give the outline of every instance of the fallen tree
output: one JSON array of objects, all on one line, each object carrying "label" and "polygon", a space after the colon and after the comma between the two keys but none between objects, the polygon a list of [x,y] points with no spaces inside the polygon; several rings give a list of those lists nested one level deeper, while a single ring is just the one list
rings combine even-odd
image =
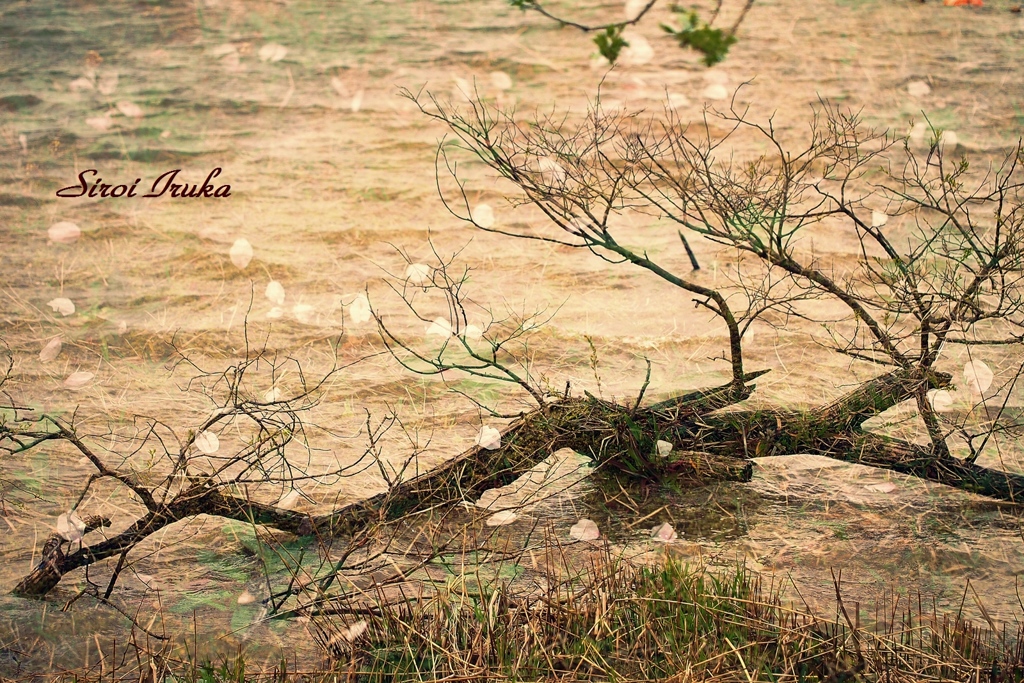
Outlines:
[{"label": "fallen tree", "polygon": [[[107,539],[67,552],[72,542],[56,533],[46,540],[39,565],[15,587],[15,594],[26,596],[46,595],[66,573],[110,557],[124,556],[149,535],[173,523],[202,514],[269,526],[299,535],[328,534],[355,534],[374,523],[389,522],[478,498],[488,489],[509,484],[556,450],[568,447],[592,457],[597,464],[617,474],[698,486],[717,481],[750,481],[753,456],[812,453],[909,474],[975,493],[1009,501],[1020,500],[1024,492],[1024,477],[955,461],[938,463],[925,448],[860,431],[862,421],[912,396],[915,387],[892,372],[871,381],[818,411],[741,411],[721,414],[714,411],[747,398],[754,387],[748,384],[738,391],[732,383],[709,391],[697,391],[643,409],[632,409],[590,397],[564,399],[520,417],[502,431],[502,446],[491,450],[477,445],[431,471],[397,484],[387,491],[321,515],[304,514],[233,495],[207,477],[200,477],[168,503],[154,508],[127,529]],[[107,519],[85,517],[79,538],[110,524]],[[657,455],[657,440],[674,438],[672,453]],[[940,374],[931,379],[936,387],[948,386],[949,376]],[[109,597],[118,568],[104,597]]]},{"label": "fallen tree", "polygon": [[[46,595],[69,572],[110,557],[122,558],[103,596],[108,598],[126,554],[146,538],[168,525],[202,514],[264,525],[300,535],[354,533],[375,522],[392,522],[405,516],[480,497],[488,489],[508,484],[559,448],[568,447],[592,457],[600,465],[620,473],[629,471],[650,480],[669,476],[694,486],[720,480],[749,481],[752,471],[750,461],[735,456],[737,451],[707,440],[705,425],[715,410],[748,397],[753,387],[745,384],[739,391],[731,384],[709,391],[694,392],[648,408],[632,410],[590,397],[565,399],[522,416],[503,430],[503,445],[492,450],[477,445],[430,472],[399,483],[383,493],[321,515],[308,515],[234,495],[211,475],[187,475],[188,484],[168,501],[161,501],[160,487],[147,487],[101,464],[99,477],[110,476],[128,484],[149,509],[138,521],[112,537],[69,551],[74,542],[111,524],[109,520],[96,516],[71,521],[72,533],[52,534],[44,545],[40,562],[15,588],[15,594],[26,596]],[[67,427],[52,417],[41,418],[56,427],[51,431],[7,431],[6,436],[26,444],[61,438],[78,447],[91,461],[99,458]],[[876,411],[902,399],[889,376],[873,383],[886,397],[872,407]],[[837,411],[864,412],[863,387],[834,405]],[[665,456],[655,454],[658,436],[677,438],[680,448]],[[795,413],[782,424],[784,428],[817,424],[810,414]],[[756,421],[750,413],[733,413],[729,425],[753,425]],[[795,452],[806,452],[811,442],[792,442]],[[820,432],[834,434],[832,422],[826,417],[827,426],[819,425]]]},{"label": "fallen tree", "polygon": [[[291,398],[254,398],[244,378],[267,360],[257,355],[216,376],[224,392],[213,415],[161,453],[171,467],[156,482],[146,483],[129,467],[130,452],[115,467],[92,451],[71,422],[10,406],[0,429],[0,443],[11,454],[60,440],[80,451],[96,469],[64,524],[72,531],[50,536],[39,564],[14,590],[18,595],[44,596],[69,572],[108,558],[119,557],[104,594],[108,598],[129,552],[155,531],[201,513],[263,525],[303,536],[362,536],[369,528],[477,500],[486,490],[508,484],[563,446],[587,455],[608,475],[657,482],[669,477],[695,486],[718,480],[750,480],[753,457],[809,453],[907,474],[1000,500],[1018,502],[1024,495],[1024,475],[985,468],[975,462],[994,438],[1020,432],[1021,425],[1002,418],[1021,369],[1004,381],[996,419],[978,428],[948,419],[936,408],[937,396],[951,387],[952,375],[939,369],[946,346],[1023,348],[1024,215],[1020,144],[996,173],[970,192],[967,161],[947,169],[938,131],[925,164],[885,135],[865,134],[855,119],[826,108],[807,149],[797,155],[786,152],[770,126],[757,126],[734,112],[721,116],[737,130],[761,135],[774,151],[740,165],[717,162],[722,141],[694,137],[678,122],[661,123],[604,114],[597,105],[578,129],[568,131],[549,120],[529,128],[477,101],[467,116],[433,99],[419,104],[425,113],[450,127],[466,149],[517,189],[520,203],[540,212],[553,230],[509,231],[473,211],[466,185],[454,173],[457,202],[442,196],[452,213],[482,230],[587,250],[609,261],[632,263],[686,292],[725,327],[730,382],[644,407],[645,387],[632,405],[549,391],[533,379],[528,361],[509,350],[532,326],[521,319],[472,331],[465,310],[465,273],[456,277],[443,259],[423,288],[443,294],[450,312],[441,350],[425,353],[393,332],[379,312],[374,313],[387,349],[407,368],[424,375],[457,371],[518,386],[537,404],[504,427],[499,444],[478,445],[426,473],[404,478],[384,472],[388,490],[323,514],[303,514],[244,494],[244,484],[292,487],[302,479],[346,476],[381,462],[378,441],[396,415],[366,429],[371,444],[357,462],[323,474],[297,470],[285,450],[306,427],[301,415],[316,403],[321,384],[307,387]],[[814,409],[739,409],[764,371],[745,371],[742,343],[751,323],[771,313],[787,318],[811,318],[802,302],[827,297],[845,306],[849,317],[827,322],[830,349],[886,370],[830,404]],[[684,276],[614,238],[613,217],[642,208],[673,220],[695,271],[699,266],[686,234],[727,246],[738,253],[737,276],[728,286],[710,286],[693,274]],[[93,481],[106,478],[118,480],[146,510],[131,526],[89,544],[84,538],[107,525],[105,519],[72,517]],[[847,272],[824,266],[797,238],[801,230],[826,220],[844,220],[861,247],[862,258]],[[874,434],[863,423],[904,401],[913,401],[929,443],[920,444]],[[254,435],[243,448],[210,463],[212,433],[238,421],[251,422]],[[890,185],[866,183],[866,168],[888,159],[889,152],[905,155],[902,175],[885,172]],[[979,408],[995,400],[978,364],[964,376]],[[909,217],[897,234],[884,228],[888,215]],[[397,289],[415,315],[429,322],[402,288]],[[878,196],[888,197],[887,213],[869,209]],[[151,422],[146,435],[172,429]],[[957,458],[951,443],[968,454]]]}]

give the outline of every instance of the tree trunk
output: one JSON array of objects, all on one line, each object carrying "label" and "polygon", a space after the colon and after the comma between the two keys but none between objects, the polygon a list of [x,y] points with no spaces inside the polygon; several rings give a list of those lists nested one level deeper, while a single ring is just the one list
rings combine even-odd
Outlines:
[{"label": "tree trunk", "polygon": [[[25,597],[44,595],[57,585],[64,574],[71,569],[67,565],[64,544],[72,544],[57,534],[52,534],[44,543],[41,560],[34,570],[27,576],[13,589],[12,594]],[[84,535],[96,529],[109,526],[111,520],[98,516],[89,516],[82,520],[85,524]]]}]

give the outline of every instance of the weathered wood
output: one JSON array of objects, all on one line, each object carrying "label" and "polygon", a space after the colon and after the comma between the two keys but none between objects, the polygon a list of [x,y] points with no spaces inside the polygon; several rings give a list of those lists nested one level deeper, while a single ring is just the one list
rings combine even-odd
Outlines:
[{"label": "weathered wood", "polygon": [[[627,410],[615,404],[590,398],[571,398],[548,406],[546,411],[535,411],[522,416],[501,431],[501,447],[494,450],[474,447],[430,471],[401,483],[391,490],[311,519],[311,523],[318,529],[350,533],[372,521],[392,521],[406,515],[461,501],[477,499],[487,490],[509,484],[559,448],[570,447],[600,462],[610,430],[604,415],[623,413]],[[648,409],[639,411],[641,420],[656,412],[691,417],[732,405],[748,398],[754,387],[730,383],[713,389],[690,392]],[[730,460],[731,469],[725,466],[717,468],[724,474],[738,469]],[[742,477],[743,466],[739,466],[737,477]],[[712,465],[706,464],[703,471],[709,471]]]},{"label": "weathered wood", "polygon": [[942,484],[968,492],[1014,503],[1024,503],[1024,475],[991,469],[951,457],[936,457],[929,447],[917,445],[869,433],[862,433],[853,436],[836,438],[831,442],[819,442],[817,449],[808,452],[848,462],[886,469]]},{"label": "weathered wood", "polygon": [[823,408],[800,411],[774,409],[721,412],[679,422],[668,429],[670,435],[681,447],[744,458],[807,453],[824,453],[837,438],[848,438],[861,433],[863,423],[871,417],[915,396],[922,382],[933,388],[949,387],[952,377],[945,373],[932,373],[923,378],[911,370],[899,369],[868,381]]},{"label": "weathered wood", "polygon": [[[24,597],[40,596],[44,595],[57,585],[64,574],[70,570],[67,566],[64,545],[71,543],[58,534],[52,534],[44,543],[40,561],[34,569],[12,590],[12,594]],[[84,526],[83,535],[100,528],[110,526],[110,520],[104,517],[96,515],[83,518]]]},{"label": "weathered wood", "polygon": [[952,378],[946,373],[934,373],[922,378],[907,370],[897,370],[865,383],[822,409],[805,411],[784,411],[774,410],[726,412],[703,416],[675,427],[671,435],[681,447],[719,455],[747,458],[778,455],[812,454],[902,473],[976,494],[1011,502],[1024,502],[1024,475],[995,470],[932,452],[930,448],[862,431],[865,420],[914,396],[924,381],[932,388],[948,388]]}]

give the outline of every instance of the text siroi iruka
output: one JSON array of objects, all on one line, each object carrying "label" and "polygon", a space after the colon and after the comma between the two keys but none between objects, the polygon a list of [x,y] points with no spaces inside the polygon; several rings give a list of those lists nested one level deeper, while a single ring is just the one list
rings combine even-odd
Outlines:
[{"label": "text siroi iruka", "polygon": [[[231,187],[228,183],[216,186],[211,181],[222,173],[222,168],[218,167],[209,172],[203,184],[192,184],[176,181],[181,169],[170,170],[160,175],[150,186],[146,194],[138,194],[138,186],[142,179],[137,177],[132,184],[106,184],[99,176],[98,169],[88,169],[78,174],[78,184],[62,188],[55,193],[61,198],[90,197],[127,197],[154,198],[167,195],[177,198],[225,198],[231,196]],[[95,178],[87,179],[90,175]]]}]

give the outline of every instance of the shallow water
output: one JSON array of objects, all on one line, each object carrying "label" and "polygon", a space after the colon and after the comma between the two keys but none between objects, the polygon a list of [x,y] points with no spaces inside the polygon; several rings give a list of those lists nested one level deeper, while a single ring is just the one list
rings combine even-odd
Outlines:
[{"label": "shallow water", "polygon": [[[398,246],[415,262],[430,262],[429,238],[444,257],[460,249],[458,264],[472,267],[470,321],[541,309],[555,317],[530,340],[534,367],[550,386],[621,398],[637,395],[647,358],[654,363],[648,399],[723,382],[727,368],[714,360],[725,338],[687,298],[645,274],[554,247],[524,244],[473,231],[447,213],[436,196],[434,157],[442,131],[396,93],[400,86],[458,97],[464,83],[520,110],[583,109],[600,86],[604,101],[658,112],[667,93],[685,117],[699,118],[707,84],[741,85],[740,101],[792,139],[802,134],[818,97],[859,110],[868,123],[905,130],[923,109],[935,124],[957,132],[962,149],[987,163],[1024,131],[1024,24],[995,0],[980,10],[877,1],[758,2],[727,61],[709,71],[659,33],[657,15],[639,29],[653,47],[653,57],[608,73],[591,67],[592,46],[584,37],[497,2],[272,3],[211,0],[181,6],[25,1],[0,6],[0,95],[33,95],[39,102],[0,110],[0,263],[5,279],[0,301],[0,332],[13,352],[14,370],[6,389],[26,404],[67,416],[74,408],[93,443],[111,445],[108,423],[127,436],[133,415],[150,415],[183,434],[212,410],[208,400],[184,390],[194,371],[172,363],[175,347],[204,367],[224,368],[245,353],[244,323],[253,342],[299,361],[309,377],[382,350],[373,322],[354,323],[349,308],[362,291],[397,333],[419,336],[445,304],[427,300],[423,322],[411,318],[380,277],[406,271]],[[579,517],[593,517],[617,551],[632,558],[665,550],[648,539],[651,528],[669,521],[681,536],[666,549],[727,564],[736,558],[793,580],[805,600],[828,610],[832,567],[843,569],[843,585],[865,606],[887,586],[934,595],[941,606],[958,607],[968,578],[994,619],[1012,621],[1022,613],[1014,591],[1024,549],[1015,511],[937,486],[822,459],[793,457],[758,460],[753,482],[690,492],[638,491],[610,504],[589,485],[539,505],[502,532],[539,519],[563,540]],[[136,550],[115,597],[132,613],[162,612],[168,632],[229,651],[239,638],[272,662],[281,648],[309,661],[319,656],[301,624],[278,621],[245,629],[261,613],[258,603],[238,605],[243,590],[261,598],[267,594],[252,529],[202,517],[161,533]],[[45,603],[7,597],[90,472],[79,457],[59,448],[44,448],[0,461],[5,486],[0,551],[0,664],[26,671],[96,662],[96,646],[127,637],[126,621],[112,610],[80,600],[68,613],[58,610],[88,578],[76,572]],[[332,429],[318,433],[310,468],[355,462],[365,446],[365,408],[378,417],[394,407],[419,435],[421,468],[468,447],[488,417],[434,378],[417,378],[380,354],[338,373],[309,419]],[[811,329],[796,323],[781,331],[756,328],[747,366],[769,369],[751,402],[807,407],[833,398],[872,372],[807,343]],[[229,200],[57,200],[53,193],[90,167],[106,178],[150,181],[171,168],[195,183],[216,166],[233,189]],[[352,500],[385,488],[373,469],[306,491],[319,506]],[[673,228],[631,215],[626,226],[671,266],[687,267]],[[454,386],[510,413],[524,408],[524,396],[494,382],[453,379]],[[91,492],[86,511],[108,514],[121,529],[137,510],[123,492],[102,485]],[[497,185],[468,164],[470,199],[491,204],[498,222],[519,220]],[[695,244],[706,282],[715,282],[729,257],[707,244]],[[74,221],[83,231],[74,244],[49,244],[46,229],[56,221]],[[298,372],[258,377],[253,390],[295,390]],[[252,244],[254,259],[242,270],[233,265],[228,250],[242,236]],[[823,236],[817,248],[841,258],[857,246]],[[385,455],[397,467],[411,446],[393,434]],[[1005,468],[1020,471],[1022,451],[1007,444],[999,455]],[[64,340],[60,356],[43,363],[37,354],[58,333]],[[63,381],[76,370],[95,374],[82,390],[68,391]],[[72,299],[77,313],[64,318],[46,304],[57,296]],[[279,307],[263,295],[271,278],[283,284],[286,299]],[[908,82],[929,81],[931,94],[913,98]],[[618,17],[621,7],[609,3],[590,15]],[[985,357],[998,370],[1015,359]],[[260,492],[270,501],[288,492],[279,489]],[[87,577],[105,582],[106,566]]]}]

